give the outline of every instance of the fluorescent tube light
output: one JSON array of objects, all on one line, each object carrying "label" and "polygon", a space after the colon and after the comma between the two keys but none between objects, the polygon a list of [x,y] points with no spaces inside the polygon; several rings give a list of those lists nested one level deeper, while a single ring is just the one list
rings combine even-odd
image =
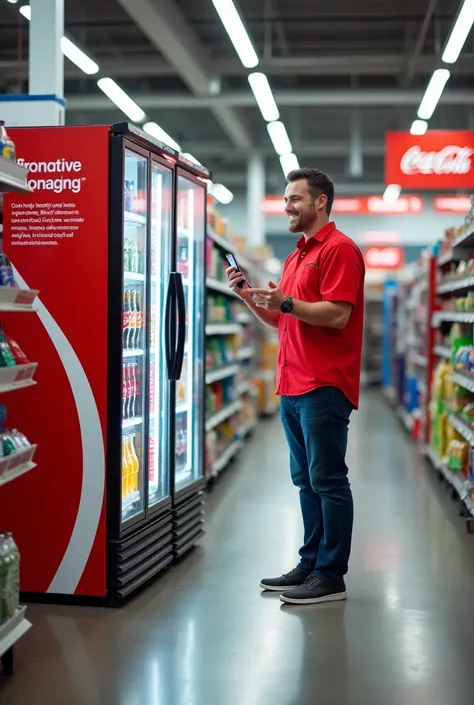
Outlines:
[{"label": "fluorescent tube light", "polygon": [[299,169],[299,163],[296,155],[292,153],[288,153],[280,156],[280,161],[285,177],[286,177],[288,173],[294,170]]},{"label": "fluorescent tube light", "polygon": [[455,63],[458,58],[474,22],[474,0],[464,0],[463,5],[454,25],[442,56],[442,61],[449,64]]},{"label": "fluorescent tube light", "polygon": [[428,127],[428,123],[424,120],[420,120],[416,119],[418,120],[414,120],[412,124],[410,129],[410,133],[413,135],[424,135],[426,132]]},{"label": "fluorescent tube light", "polygon": [[449,70],[445,69],[437,69],[432,76],[419,107],[417,115],[421,119],[428,120],[432,117],[446,84],[450,76]]},{"label": "fluorescent tube light", "polygon": [[217,183],[212,185],[212,189],[210,191],[213,197],[217,200],[222,204],[226,205],[231,203],[234,197],[232,192],[228,189],[222,184]]},{"label": "fluorescent tube light", "polygon": [[8,2],[12,4],[15,4],[19,1],[17,0],[7,0]]},{"label": "fluorescent tube light", "polygon": [[99,72],[99,65],[91,59],[69,39],[64,36],[61,39],[61,50],[64,55],[87,75],[93,75]]},{"label": "fluorescent tube light", "polygon": [[264,119],[268,122],[277,121],[280,117],[278,108],[276,103],[267,78],[265,74],[257,72],[248,75],[248,80],[260,110]]},{"label": "fluorescent tube light", "polygon": [[114,104],[133,122],[139,123],[144,121],[146,115],[142,109],[121,89],[115,81],[108,77],[104,77],[97,81],[97,85]]},{"label": "fluorescent tube light", "polygon": [[267,129],[275,149],[278,155],[288,154],[292,152],[292,146],[285,127],[281,121],[275,121],[267,124]]},{"label": "fluorescent tube light", "polygon": [[218,14],[241,61],[244,67],[249,68],[253,68],[258,65],[259,61],[252,43],[235,6],[233,0],[212,0]]},{"label": "fluorescent tube light", "polygon": [[155,122],[146,122],[143,126],[143,130],[162,142],[176,150],[181,151],[180,145],[164,130]]},{"label": "fluorescent tube light", "polygon": [[27,20],[31,20],[31,7],[28,5],[24,5],[19,8],[19,11]]},{"label": "fluorescent tube light", "polygon": [[387,186],[383,195],[383,200],[388,204],[392,204],[396,203],[400,195],[401,191],[401,186],[397,184],[391,184]]}]

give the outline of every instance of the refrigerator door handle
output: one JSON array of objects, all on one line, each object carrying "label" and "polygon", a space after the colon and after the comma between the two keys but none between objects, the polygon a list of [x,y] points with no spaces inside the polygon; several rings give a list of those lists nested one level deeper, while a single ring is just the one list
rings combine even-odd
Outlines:
[{"label": "refrigerator door handle", "polygon": [[176,337],[177,298],[176,289],[176,283],[173,272],[170,275],[166,299],[165,312],[164,342],[166,363],[169,381],[173,379],[173,371],[175,364],[176,353],[174,349]]},{"label": "refrigerator door handle", "polygon": [[175,358],[172,373],[172,379],[179,380],[181,376],[185,349],[186,327],[186,306],[184,289],[182,277],[181,273],[172,273],[171,276],[175,278],[175,285],[177,301],[178,329],[177,345],[175,354]]}]

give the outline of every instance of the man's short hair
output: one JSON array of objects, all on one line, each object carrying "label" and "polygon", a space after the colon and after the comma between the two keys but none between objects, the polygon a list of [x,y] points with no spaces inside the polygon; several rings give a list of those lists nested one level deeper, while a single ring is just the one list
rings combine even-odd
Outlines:
[{"label": "man's short hair", "polygon": [[307,181],[309,191],[314,198],[322,194],[327,195],[327,207],[326,205],[327,214],[330,215],[332,209],[334,198],[334,185],[332,179],[325,173],[319,170],[310,168],[302,168],[290,171],[286,178],[289,183],[304,179]]}]

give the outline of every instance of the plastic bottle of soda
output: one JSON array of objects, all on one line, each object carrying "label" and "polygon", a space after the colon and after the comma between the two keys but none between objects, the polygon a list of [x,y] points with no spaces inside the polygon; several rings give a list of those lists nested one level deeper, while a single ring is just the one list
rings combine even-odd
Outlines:
[{"label": "plastic bottle of soda", "polygon": [[127,401],[128,387],[127,383],[128,373],[128,367],[127,363],[123,363],[122,370],[122,419],[126,420],[127,416]]},{"label": "plastic bottle of soda", "polygon": [[132,251],[131,246],[130,239],[125,239],[127,240],[124,240],[124,271],[127,272],[134,271],[132,270],[131,269],[131,255]]},{"label": "plastic bottle of soda", "polygon": [[136,290],[135,292],[135,301],[136,305],[135,312],[135,321],[134,330],[135,334],[134,339],[134,348],[138,349],[141,348],[142,330],[143,322],[142,303],[142,299],[140,291]]},{"label": "plastic bottle of soda", "polygon": [[136,297],[136,290],[130,290],[129,293],[130,315],[129,321],[127,341],[127,349],[135,349],[135,333],[137,313],[136,304],[137,306]]},{"label": "plastic bottle of soda", "polygon": [[3,624],[8,618],[8,582],[9,562],[8,560],[6,543],[4,534],[0,534],[0,624]]},{"label": "plastic bottle of soda", "polygon": [[128,488],[130,469],[130,461],[128,443],[128,437],[126,434],[122,439],[122,499],[125,499],[128,495]]},{"label": "plastic bottle of soda", "polygon": [[139,406],[140,384],[140,369],[138,363],[134,362],[132,366],[133,371],[132,375],[133,385],[132,405],[131,416],[136,418],[139,414]]},{"label": "plastic bottle of soda", "polygon": [[131,362],[129,365],[128,377],[127,388],[127,418],[133,418],[134,414],[134,406],[135,384],[135,367],[136,363]]},{"label": "plastic bottle of soda", "polygon": [[16,366],[16,360],[11,350],[4,333],[0,329],[0,367]]},{"label": "plastic bottle of soda", "polygon": [[20,554],[11,532],[6,533],[6,543],[7,549],[10,559],[9,584],[10,590],[10,596],[11,600],[10,609],[11,617],[15,614],[19,607],[20,577]]},{"label": "plastic bottle of soda", "polygon": [[129,290],[125,290],[124,293],[123,318],[123,348],[128,350],[128,346],[130,334],[130,324],[132,315],[131,304],[131,298]]},{"label": "plastic bottle of soda", "polygon": [[133,238],[131,245],[130,254],[130,271],[134,273],[139,273],[141,268],[140,265],[140,253],[138,247],[138,243],[136,238]]},{"label": "plastic bottle of soda", "polygon": [[130,445],[129,443],[131,462],[131,471],[129,489],[130,487],[130,492],[136,492],[138,489],[138,482],[139,462],[135,447],[135,434],[131,434],[130,437]]}]

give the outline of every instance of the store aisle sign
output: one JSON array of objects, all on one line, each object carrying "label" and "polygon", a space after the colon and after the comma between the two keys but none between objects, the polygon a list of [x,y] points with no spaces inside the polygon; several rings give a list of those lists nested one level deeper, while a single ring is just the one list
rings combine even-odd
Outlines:
[{"label": "store aisle sign", "polygon": [[[424,199],[417,195],[401,195],[395,203],[387,203],[382,196],[376,195],[371,196],[362,196],[340,197],[335,198],[332,210],[332,215],[375,215],[379,214],[390,215],[398,215],[407,214],[416,215],[422,213],[424,206]],[[279,196],[267,196],[264,201],[264,211],[266,215],[281,216],[285,215],[284,209],[285,207],[283,197]]]},{"label": "store aisle sign", "polygon": [[385,182],[399,184],[402,188],[431,189],[453,189],[474,188],[474,131],[429,131],[421,136],[412,135],[408,132],[387,132],[385,142]]},{"label": "store aisle sign", "polygon": [[463,215],[467,215],[470,211],[471,207],[471,197],[467,195],[463,196],[441,196],[435,197],[433,202],[434,208],[437,213],[445,213],[449,214],[454,213]]},{"label": "store aisle sign", "polygon": [[369,247],[364,249],[363,253],[366,266],[367,269],[386,269],[393,270],[402,268],[404,263],[404,252],[402,247],[389,246],[385,247]]}]

